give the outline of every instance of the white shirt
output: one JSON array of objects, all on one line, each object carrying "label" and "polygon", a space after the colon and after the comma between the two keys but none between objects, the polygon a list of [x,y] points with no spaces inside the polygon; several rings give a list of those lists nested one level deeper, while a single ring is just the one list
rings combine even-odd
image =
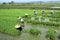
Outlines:
[{"label": "white shirt", "polygon": [[20,22],[21,20],[21,22],[25,20],[21,19]]}]

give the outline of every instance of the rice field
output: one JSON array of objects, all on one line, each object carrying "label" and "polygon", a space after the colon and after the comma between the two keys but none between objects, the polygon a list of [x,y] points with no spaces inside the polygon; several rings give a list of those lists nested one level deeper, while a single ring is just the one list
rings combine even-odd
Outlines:
[{"label": "rice field", "polygon": [[[18,20],[18,16],[22,16],[26,23],[30,24],[30,26],[34,25],[36,25],[34,26],[39,25],[39,27],[41,27],[45,28],[46,26],[46,28],[57,29],[57,30],[60,29],[60,10],[53,10],[56,12],[54,14],[50,14],[50,11],[52,10],[45,10],[45,14],[41,14],[41,10],[36,10],[38,12],[38,16],[34,16],[34,15],[33,11],[35,10],[24,9],[0,9],[0,32],[11,35],[17,36],[21,34],[21,32],[20,31],[15,29],[15,25],[19,23]],[[50,22],[43,22],[45,18],[49,18],[50,20]],[[30,17],[26,18],[24,16],[27,12],[29,15],[29,16]],[[40,22],[39,20],[38,22],[39,18],[37,17],[42,16],[42,21]],[[35,19],[35,20],[32,21],[31,18],[32,17],[36,18]],[[22,32],[24,32],[23,30]],[[26,24],[26,26],[27,26],[27,25]],[[28,29],[28,28],[27,27],[27,29]],[[26,30],[26,32],[27,32],[27,31]]]},{"label": "rice field", "polygon": [[22,16],[26,13],[30,13],[28,14],[32,15],[30,14],[34,12],[31,10],[26,10],[14,9],[1,9],[0,12],[0,32],[1,32],[13,35],[19,35],[21,33],[19,31],[15,29],[15,26],[18,22],[18,16]]}]

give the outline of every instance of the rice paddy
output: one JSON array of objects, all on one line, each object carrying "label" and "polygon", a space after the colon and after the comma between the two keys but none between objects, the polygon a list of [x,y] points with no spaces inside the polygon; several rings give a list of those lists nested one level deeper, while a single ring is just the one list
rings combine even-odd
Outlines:
[{"label": "rice paddy", "polygon": [[[30,24],[31,27],[34,28],[37,27],[36,25],[39,25],[39,27],[42,27],[45,28],[46,27],[48,29],[51,28],[51,29],[57,29],[57,30],[60,29],[60,10],[54,10],[55,12],[54,14],[50,14],[50,12],[51,10],[45,10],[45,13],[43,14],[41,13],[41,10],[36,10],[38,14],[38,16],[34,16],[34,12],[33,12],[34,10],[29,10],[29,9],[0,9],[0,32],[5,33],[5,34],[14,35],[14,36],[19,36],[21,34],[21,32],[18,30],[15,29],[15,26],[16,24],[19,24],[18,18],[19,16],[22,16],[23,19],[24,19],[24,20],[27,24],[26,26],[29,24]],[[45,18],[49,18],[49,22],[44,22],[44,20]],[[27,18],[24,17],[27,12],[29,14],[29,17]],[[30,32],[25,30],[28,30],[29,27],[29,25],[27,29],[22,31],[22,34],[25,31],[25,32]],[[35,18],[35,20],[31,20],[31,17],[34,17]],[[41,21],[39,21],[39,17],[42,16]],[[34,27],[34,25],[36,26]],[[37,40],[36,38],[35,40]],[[24,39],[23,39],[24,40]],[[28,39],[27,40],[28,40]]]}]

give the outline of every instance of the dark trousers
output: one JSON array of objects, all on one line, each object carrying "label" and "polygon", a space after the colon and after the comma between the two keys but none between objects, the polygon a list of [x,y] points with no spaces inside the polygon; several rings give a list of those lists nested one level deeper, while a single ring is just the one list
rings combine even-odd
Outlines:
[{"label": "dark trousers", "polygon": [[15,28],[21,32],[22,31],[22,27],[18,27],[20,28]]}]

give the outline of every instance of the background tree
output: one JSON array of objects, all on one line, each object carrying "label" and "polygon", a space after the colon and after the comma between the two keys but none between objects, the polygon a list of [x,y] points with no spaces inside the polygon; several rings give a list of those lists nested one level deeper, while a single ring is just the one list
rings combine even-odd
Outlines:
[{"label": "background tree", "polygon": [[6,4],[6,2],[1,3],[4,4]]},{"label": "background tree", "polygon": [[14,1],[11,1],[11,4],[14,4]]},{"label": "background tree", "polygon": [[14,1],[10,1],[12,2],[9,2],[9,4],[14,4]]}]

